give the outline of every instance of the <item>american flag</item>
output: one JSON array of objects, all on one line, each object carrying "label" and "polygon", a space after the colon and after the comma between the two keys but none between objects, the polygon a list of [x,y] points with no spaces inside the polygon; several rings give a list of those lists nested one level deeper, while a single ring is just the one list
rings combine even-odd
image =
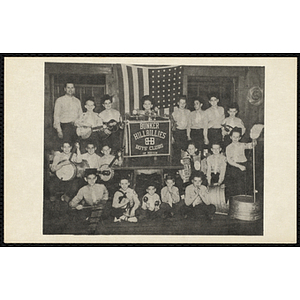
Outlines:
[{"label": "american flag", "polygon": [[182,66],[152,67],[145,67],[120,64],[117,69],[119,83],[120,113],[131,113],[135,109],[142,109],[141,98],[145,95],[150,95],[154,106],[158,108],[160,112],[160,114],[173,112],[175,106],[176,106],[178,95],[182,94],[183,84],[183,70]]}]

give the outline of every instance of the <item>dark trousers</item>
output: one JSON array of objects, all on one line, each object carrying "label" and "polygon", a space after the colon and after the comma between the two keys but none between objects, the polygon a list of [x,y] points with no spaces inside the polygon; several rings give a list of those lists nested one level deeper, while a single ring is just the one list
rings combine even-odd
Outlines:
[{"label": "dark trousers", "polygon": [[177,203],[173,203],[172,206],[172,207],[167,203],[163,202],[160,207],[160,209],[162,217],[168,217],[172,214],[177,215],[182,215],[183,209],[183,208],[185,205],[183,200],[181,200]]},{"label": "dark trousers", "polygon": [[216,210],[216,208],[213,204],[207,205],[204,203],[200,203],[202,204],[196,205],[194,208],[192,205],[188,206],[185,205],[183,208],[183,214],[187,216],[189,218],[193,218],[197,219],[202,217],[200,216],[204,216],[208,218],[209,218],[213,216]]},{"label": "dark trousers", "polygon": [[115,132],[112,132],[110,136],[103,140],[98,141],[103,145],[107,145],[111,148],[113,153],[115,154],[116,150],[117,152],[121,147],[122,143],[121,139],[122,135],[122,129],[121,131],[120,129]]},{"label": "dark trousers", "polygon": [[215,173],[211,173],[211,183],[212,185],[216,183],[218,183],[219,179],[220,173],[216,173],[215,175]]},{"label": "dark trousers", "polygon": [[160,209],[156,211],[145,210],[140,207],[137,211],[136,214],[139,219],[139,220],[148,219],[152,219],[150,220],[156,219],[161,217],[163,212],[162,213],[161,209]]},{"label": "dark trousers", "polygon": [[252,177],[251,167],[251,163],[247,161],[247,162],[242,163],[238,163],[245,166],[247,170],[243,171],[242,172],[239,168],[232,166],[228,164],[227,167],[225,183],[226,187],[226,199],[227,199],[232,196],[238,195],[242,195],[253,194],[252,187],[253,182]]},{"label": "dark trousers", "polygon": [[222,143],[222,133],[221,128],[216,128],[218,129],[213,128],[209,128],[208,131],[208,138],[210,145],[213,143]]},{"label": "dark trousers", "polygon": [[187,130],[185,129],[183,130],[177,129],[173,132],[174,142],[174,157],[175,155],[176,159],[180,159],[181,157],[181,150],[186,150],[187,148]]},{"label": "dark trousers", "polygon": [[116,208],[112,207],[111,212],[111,216],[114,217],[119,218],[125,213],[125,209],[120,208]]},{"label": "dark trousers", "polygon": [[203,154],[204,142],[204,140],[203,129],[191,129],[190,136],[192,141],[195,145],[198,150],[202,152],[200,153]]},{"label": "dark trousers", "polygon": [[49,190],[50,197],[52,197],[56,196],[56,194],[60,192],[63,193],[69,197],[72,198],[77,194],[79,187],[79,179],[77,178],[72,179],[74,180],[67,181],[63,181],[58,178],[55,176],[51,177],[50,177],[48,186]]},{"label": "dark trousers", "polygon": [[226,151],[226,147],[230,144],[231,144],[232,141],[229,135],[225,135],[224,138],[223,145],[224,153]]},{"label": "dark trousers", "polygon": [[76,133],[76,128],[73,123],[69,122],[71,123],[61,123],[61,127],[63,134],[63,141],[70,142],[72,146],[73,144],[79,139]]}]

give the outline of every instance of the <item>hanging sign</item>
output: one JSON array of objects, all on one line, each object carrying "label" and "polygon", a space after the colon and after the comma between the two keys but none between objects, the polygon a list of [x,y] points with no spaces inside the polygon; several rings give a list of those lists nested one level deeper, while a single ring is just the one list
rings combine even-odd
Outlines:
[{"label": "hanging sign", "polygon": [[170,155],[170,149],[171,145],[170,141],[171,135],[170,129],[171,129],[169,120],[161,121],[152,120],[154,121],[128,121],[127,126],[128,126],[127,130],[129,147],[129,157],[148,156],[165,156]]}]

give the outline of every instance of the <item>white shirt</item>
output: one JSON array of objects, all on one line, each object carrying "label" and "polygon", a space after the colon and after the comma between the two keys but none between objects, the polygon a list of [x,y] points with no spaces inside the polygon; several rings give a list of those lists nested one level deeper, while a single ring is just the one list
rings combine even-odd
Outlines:
[{"label": "white shirt", "polygon": [[[52,165],[51,166],[51,170],[52,172],[56,171],[56,169],[57,165],[61,162],[66,161],[70,159],[72,153],[66,154],[63,152],[56,152],[54,156]],[[72,156],[71,161],[74,162],[80,162],[80,158],[79,160],[76,153],[75,152]]]},{"label": "white shirt", "polygon": [[97,204],[100,200],[104,200],[107,201],[108,199],[108,191],[106,187],[102,184],[97,184],[96,182],[96,184],[92,186],[88,185],[85,186],[80,189],[77,194],[71,201],[69,205],[72,207],[76,207],[80,202],[80,201],[84,199],[85,200],[87,204],[91,205]]},{"label": "white shirt", "polygon": [[[235,117],[234,118],[228,117],[223,121],[223,125],[228,125],[233,128],[236,127],[241,128],[242,130],[242,135],[244,134],[246,129],[245,128],[243,121],[239,118]],[[232,129],[231,129],[227,132],[223,130],[225,136],[226,135],[230,133]]]},{"label": "white shirt", "polygon": [[232,143],[226,147],[226,154],[227,160],[229,164],[233,165],[236,163],[243,163],[247,161],[247,159],[245,155],[245,149],[252,149],[253,147],[252,143],[243,143],[237,142],[239,143]]},{"label": "white shirt", "polygon": [[179,190],[176,186],[172,186],[171,189],[171,194],[169,191],[168,187],[166,186],[162,188],[161,193],[161,198],[162,202],[167,203],[172,207],[173,202],[174,203],[178,203],[180,201]]},{"label": "white shirt", "polygon": [[205,186],[201,185],[199,189],[197,188],[192,184],[188,186],[187,185],[185,192],[185,204],[188,206],[192,204],[193,207],[202,203],[209,205],[210,203],[207,197],[208,193],[207,189]]},{"label": "white shirt", "polygon": [[86,160],[88,163],[90,168],[94,168],[99,169],[101,165],[101,160],[100,156],[95,153],[91,155],[87,152],[78,157],[79,159]]},{"label": "white shirt", "polygon": [[102,121],[98,114],[94,112],[85,112],[75,121],[75,125],[80,127],[81,126],[91,127],[95,127],[103,125]]},{"label": "white shirt", "polygon": [[110,120],[114,120],[118,122],[120,121],[120,112],[116,110],[111,108],[112,109],[101,111],[103,112],[99,113],[99,117],[100,117],[103,123],[106,123],[110,121]]},{"label": "white shirt", "polygon": [[200,109],[198,110],[193,111],[190,113],[189,122],[189,127],[192,129],[203,129],[207,124],[207,117],[205,113],[205,112]]},{"label": "white shirt", "polygon": [[174,121],[175,119],[176,124],[176,128],[181,130],[186,129],[187,129],[189,121],[190,115],[190,111],[187,109],[176,109],[172,114]]},{"label": "white shirt", "polygon": [[123,205],[122,203],[123,199],[120,204],[119,202],[119,197],[126,195],[126,198],[135,203],[135,205],[140,203],[136,192],[132,189],[131,188],[127,188],[125,191],[121,189],[115,192],[113,200],[112,207],[117,208],[124,208],[128,205],[126,204]]},{"label": "white shirt", "polygon": [[[157,211],[159,208],[159,206],[161,203],[159,195],[156,193],[155,193],[152,195],[151,196],[148,192],[143,198],[142,201],[142,209],[146,210],[155,211],[153,210]],[[155,202],[158,201],[159,205],[157,206],[155,206]],[[148,199],[145,203],[144,199],[145,200]]]},{"label": "white shirt", "polygon": [[60,123],[67,123],[74,122],[83,114],[80,100],[73,96],[72,97],[68,95],[64,95],[64,96],[58,98],[55,103],[54,112],[54,122],[53,126],[57,129],[60,128]]},{"label": "white shirt", "polygon": [[208,157],[207,158],[207,178],[210,183],[211,177],[211,173],[217,174],[218,172],[220,175],[220,181],[223,181],[225,177],[226,167],[227,161],[226,163],[226,158],[223,154],[219,154],[215,155],[214,154]]},{"label": "white shirt", "polygon": [[225,117],[224,112],[224,108],[220,106],[216,106],[218,107],[212,107],[208,108],[205,112],[207,117],[208,123],[208,128],[213,128],[217,129],[221,128],[221,124],[222,124]]},{"label": "white shirt", "polygon": [[110,155],[105,155],[101,157],[100,158],[99,162],[101,167],[103,165],[108,165],[112,162],[115,157],[114,155],[108,154]]}]

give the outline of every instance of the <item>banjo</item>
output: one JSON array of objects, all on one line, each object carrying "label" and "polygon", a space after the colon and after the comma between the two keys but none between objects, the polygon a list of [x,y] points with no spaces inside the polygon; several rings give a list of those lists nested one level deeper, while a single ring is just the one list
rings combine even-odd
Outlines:
[{"label": "banjo", "polygon": [[121,152],[122,152],[125,146],[124,146],[119,150],[118,149],[117,153],[110,163],[111,164],[105,164],[100,166],[100,168],[98,172],[100,179],[104,181],[108,181],[113,178],[114,174],[114,169],[113,171],[112,166],[116,160],[117,159],[121,156]]},{"label": "banjo", "polygon": [[[84,160],[80,163],[77,163],[71,162],[72,157],[75,152],[76,148],[75,146],[71,154],[70,158],[68,159],[69,163],[69,164],[63,166],[58,170],[55,173],[58,178],[63,181],[69,181],[75,178],[76,177],[82,178],[84,174],[85,169],[90,167],[86,160]],[[62,163],[67,161],[68,160],[64,160],[60,162],[59,161],[58,165],[62,164]]]},{"label": "banjo", "polygon": [[[121,124],[115,120],[113,119],[112,119],[106,123],[103,124],[105,125],[94,127],[82,126],[77,128],[76,131],[77,136],[81,137],[83,139],[88,139],[91,135],[94,132],[98,132],[101,139],[105,139],[109,137],[111,134],[112,133],[117,131],[120,128]],[[105,129],[108,129],[111,133],[109,134],[108,135],[105,131]]]}]

